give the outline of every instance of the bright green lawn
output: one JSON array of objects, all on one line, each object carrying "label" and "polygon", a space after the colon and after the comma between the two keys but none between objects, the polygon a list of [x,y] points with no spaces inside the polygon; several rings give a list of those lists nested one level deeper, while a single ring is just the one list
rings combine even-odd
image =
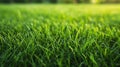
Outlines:
[{"label": "bright green lawn", "polygon": [[120,5],[67,5],[44,5],[46,4],[38,5],[33,4],[29,5],[27,4],[21,5],[14,5],[16,4],[10,5],[2,5],[1,3],[0,8],[0,67],[119,67],[120,65]]}]

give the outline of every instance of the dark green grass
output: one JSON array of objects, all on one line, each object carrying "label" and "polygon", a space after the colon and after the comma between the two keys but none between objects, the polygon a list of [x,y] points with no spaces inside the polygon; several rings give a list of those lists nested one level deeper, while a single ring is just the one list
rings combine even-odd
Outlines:
[{"label": "dark green grass", "polygon": [[0,67],[119,67],[120,65],[120,5],[63,5],[38,5],[32,4],[34,5],[0,5]]}]

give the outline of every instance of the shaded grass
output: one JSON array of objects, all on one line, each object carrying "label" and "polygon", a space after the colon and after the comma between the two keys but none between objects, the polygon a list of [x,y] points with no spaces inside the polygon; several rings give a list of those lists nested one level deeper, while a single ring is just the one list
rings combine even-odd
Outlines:
[{"label": "shaded grass", "polygon": [[20,66],[29,67],[84,67],[82,66],[89,67],[119,67],[120,65],[120,10],[119,5],[46,5],[42,4],[44,5],[0,5],[0,58],[0,63],[1,67],[22,67]]}]

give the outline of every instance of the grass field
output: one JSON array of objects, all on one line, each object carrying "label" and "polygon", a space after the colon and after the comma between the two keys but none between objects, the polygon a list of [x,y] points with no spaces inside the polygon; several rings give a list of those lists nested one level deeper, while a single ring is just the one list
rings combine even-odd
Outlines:
[{"label": "grass field", "polygon": [[120,5],[83,5],[85,4],[79,5],[64,5],[66,4],[58,5],[48,5],[43,4],[39,5],[33,4],[19,4],[5,5],[1,4],[0,7],[0,67],[119,67],[120,65]]}]

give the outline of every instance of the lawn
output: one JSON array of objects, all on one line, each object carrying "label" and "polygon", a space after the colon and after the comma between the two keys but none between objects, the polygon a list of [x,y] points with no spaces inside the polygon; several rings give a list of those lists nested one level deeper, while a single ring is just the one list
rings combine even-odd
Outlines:
[{"label": "lawn", "polygon": [[36,4],[1,4],[0,7],[0,67],[119,67],[120,65],[120,6],[119,4],[115,5],[110,4],[106,5],[96,5],[80,4],[82,5],[77,4],[71,5],[73,4],[64,5],[66,4],[40,4],[42,5]]}]

